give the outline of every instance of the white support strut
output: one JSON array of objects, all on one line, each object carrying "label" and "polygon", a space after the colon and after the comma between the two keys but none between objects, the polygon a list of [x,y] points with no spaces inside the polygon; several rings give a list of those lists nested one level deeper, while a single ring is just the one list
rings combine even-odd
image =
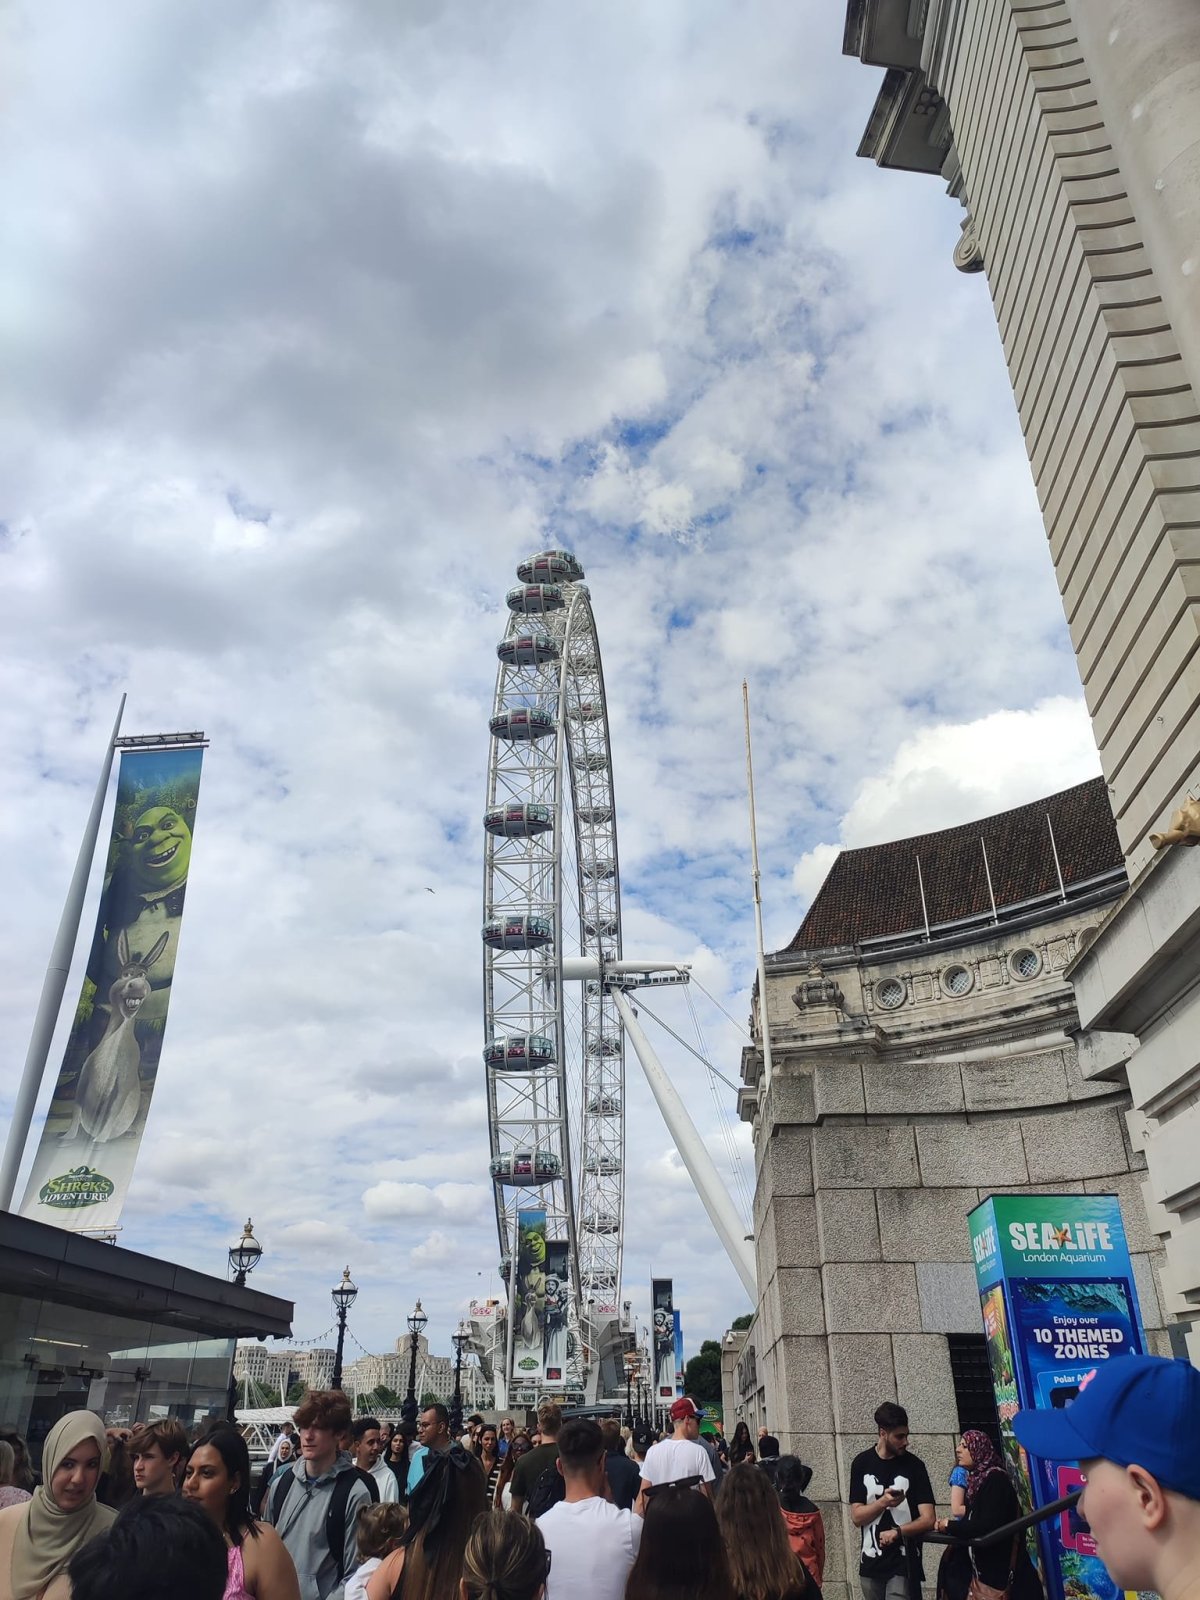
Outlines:
[{"label": "white support strut", "polygon": [[707,1149],[680,1096],[658,1058],[621,987],[614,982],[607,985],[670,1134],[717,1233],[753,1305],[757,1306],[758,1297],[754,1254],[746,1238],[744,1225]]}]

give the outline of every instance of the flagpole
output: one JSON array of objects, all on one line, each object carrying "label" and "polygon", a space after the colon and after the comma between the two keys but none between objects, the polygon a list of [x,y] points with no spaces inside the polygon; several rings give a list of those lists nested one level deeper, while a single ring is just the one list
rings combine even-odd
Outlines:
[{"label": "flagpole", "polygon": [[751,850],[759,999],[760,1032],[763,1057],[763,1091],[769,1088],[773,1074],[772,1052],[767,1004],[767,993],[761,895],[761,880],[758,854],[748,692],[747,681],[743,680],[743,695]]},{"label": "flagpole", "polygon": [[122,694],[113,730],[108,743],[99,780],[44,981],[23,1072],[16,1098],[0,1171],[0,1209],[11,1210],[16,1183],[63,998],[76,942],[105,804],[115,748],[126,700]]}]

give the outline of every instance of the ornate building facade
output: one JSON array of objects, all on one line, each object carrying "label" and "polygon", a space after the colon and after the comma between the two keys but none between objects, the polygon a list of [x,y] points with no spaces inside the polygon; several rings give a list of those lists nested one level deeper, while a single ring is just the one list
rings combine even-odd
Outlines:
[{"label": "ornate building facade", "polygon": [[1160,1301],[1161,1242],[1151,1230],[1142,1197],[1144,1125],[1123,1083],[1091,1078],[1077,1046],[1078,1015],[1068,974],[1126,889],[1124,861],[1101,779],[1031,805],[935,834],[841,853],[789,947],[767,958],[765,1005],[775,1067],[767,1087],[759,1049],[743,1053],[740,1111],[753,1127],[756,1157],[755,1230],[760,1302],[750,1329],[726,1336],[723,1351],[726,1415],[765,1425],[816,1469],[810,1491],[825,1515],[829,1549],[824,1591],[835,1600],[857,1595],[857,1536],[846,1510],[849,1460],[874,1437],[873,1410],[885,1398],[909,1408],[915,1449],[943,1485],[960,1429],[995,1420],[965,1216],[991,1192],[1113,1193],[1119,1195],[1151,1347],[1169,1351]]}]

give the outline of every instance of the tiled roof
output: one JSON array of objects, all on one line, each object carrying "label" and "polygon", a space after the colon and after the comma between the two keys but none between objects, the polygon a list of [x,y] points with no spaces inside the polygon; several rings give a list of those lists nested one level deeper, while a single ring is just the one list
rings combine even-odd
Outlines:
[{"label": "tiled roof", "polygon": [[996,904],[1001,908],[1059,890],[1047,814],[1066,887],[1124,866],[1104,779],[1097,778],[1033,803],[968,824],[912,838],[840,852],[788,950],[810,950],[903,934],[924,927],[917,863],[918,857],[931,926],[991,912],[981,839],[985,841]]}]

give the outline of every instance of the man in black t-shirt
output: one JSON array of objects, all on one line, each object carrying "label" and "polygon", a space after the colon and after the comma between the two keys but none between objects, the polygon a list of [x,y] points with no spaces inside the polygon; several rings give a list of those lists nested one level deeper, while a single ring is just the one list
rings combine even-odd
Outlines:
[{"label": "man in black t-shirt", "polygon": [[851,1464],[849,1497],[852,1519],[863,1537],[859,1571],[863,1600],[920,1600],[921,1571],[920,1537],[933,1529],[935,1517],[934,1496],[925,1463],[908,1451],[909,1426],[906,1410],[893,1402],[883,1402],[874,1413],[878,1434],[877,1445],[857,1455]]}]

